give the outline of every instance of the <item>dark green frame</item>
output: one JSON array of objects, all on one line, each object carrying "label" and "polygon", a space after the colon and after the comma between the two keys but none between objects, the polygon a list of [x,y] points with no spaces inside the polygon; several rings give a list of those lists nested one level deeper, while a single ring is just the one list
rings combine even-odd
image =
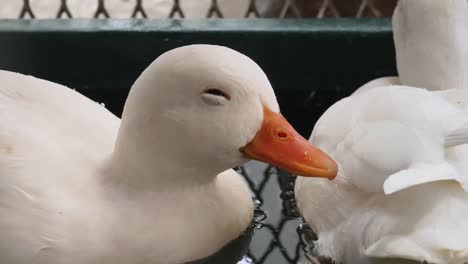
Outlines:
[{"label": "dark green frame", "polygon": [[10,70],[32,75],[67,85],[104,104],[119,116],[130,85],[148,64],[164,51],[183,45],[198,43],[220,44],[231,47],[253,58],[267,73],[276,91],[283,113],[303,135],[308,136],[316,120],[324,110],[337,100],[348,95],[360,85],[372,78],[396,74],[390,21],[386,19],[335,19],[313,20],[273,20],[263,19],[233,20],[224,19],[220,20],[0,20],[0,69]]}]

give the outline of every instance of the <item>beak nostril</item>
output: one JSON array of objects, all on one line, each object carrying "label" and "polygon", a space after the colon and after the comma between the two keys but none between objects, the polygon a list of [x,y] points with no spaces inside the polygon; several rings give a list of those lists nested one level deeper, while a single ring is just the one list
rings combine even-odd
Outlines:
[{"label": "beak nostril", "polygon": [[278,130],[277,135],[280,139],[286,139],[288,136],[289,135],[285,132],[283,131],[279,131]]}]

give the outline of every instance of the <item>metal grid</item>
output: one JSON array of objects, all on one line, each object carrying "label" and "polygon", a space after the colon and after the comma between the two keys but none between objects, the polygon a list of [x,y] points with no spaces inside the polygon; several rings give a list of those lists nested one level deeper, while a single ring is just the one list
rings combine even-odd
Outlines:
[{"label": "metal grid", "polygon": [[292,222],[297,226],[297,219],[299,216],[295,205],[294,194],[294,185],[295,177],[285,172],[280,171],[276,168],[272,166],[267,166],[262,177],[259,182],[255,182],[252,176],[249,176],[243,166],[236,169],[246,180],[260,206],[264,203],[263,193],[268,183],[277,179],[277,183],[281,189],[281,194],[280,196],[283,202],[282,212],[283,216],[278,223],[262,223],[261,221],[265,220],[266,216],[260,219],[260,224],[258,224],[257,228],[271,233],[272,237],[265,250],[260,256],[250,251],[248,252],[248,256],[253,263],[258,264],[268,263],[268,259],[275,249],[279,249],[280,255],[282,256],[284,263],[298,263],[299,259],[304,256],[306,246],[306,242],[303,238],[302,225],[297,228],[297,232],[299,240],[295,244],[293,252],[288,252],[288,251],[280,238],[286,224]]},{"label": "metal grid", "polygon": [[[309,226],[303,222],[297,209],[294,193],[295,176],[270,165],[266,165],[261,178],[256,175],[249,175],[244,167],[248,167],[249,164],[236,168],[236,169],[246,180],[257,201],[258,208],[262,209],[264,191],[268,188],[267,185],[276,182],[280,189],[280,197],[282,202],[281,217],[278,221],[270,221],[264,222],[266,215],[262,211],[256,212],[257,218],[255,219],[257,231],[269,232],[272,238],[268,243],[265,249],[260,254],[251,250],[247,253],[247,257],[250,263],[256,264],[279,263],[285,263],[296,264],[300,263],[315,264],[326,264],[331,263],[329,260],[316,258],[311,253],[313,246],[311,242],[317,240],[316,236]],[[297,240],[290,244],[285,244],[288,242],[283,241],[282,236],[284,233],[295,234]],[[254,178],[260,179],[256,183]],[[289,225],[294,231],[290,228],[285,228]]]},{"label": "metal grid", "polygon": [[[148,11],[160,8],[167,18],[182,18],[191,17],[185,10],[192,8],[195,3],[199,3],[198,12],[206,8],[203,17],[210,18],[224,18],[226,11],[234,5],[238,9],[236,14],[228,14],[229,17],[259,18],[264,17],[287,18],[313,18],[336,17],[377,17],[390,16],[395,6],[397,0],[203,0],[119,0],[87,0],[88,9],[93,9],[84,16],[91,18],[110,18],[118,16],[120,18],[156,18]],[[14,1],[23,1],[17,12],[19,18],[65,18],[84,17],[72,8],[81,0],[41,0],[43,9],[44,3],[50,3],[51,10],[46,17],[36,15],[35,4],[38,0],[2,0],[1,8]],[[115,14],[109,7],[119,5],[127,5],[125,14]],[[12,13],[13,7],[9,7]]]}]

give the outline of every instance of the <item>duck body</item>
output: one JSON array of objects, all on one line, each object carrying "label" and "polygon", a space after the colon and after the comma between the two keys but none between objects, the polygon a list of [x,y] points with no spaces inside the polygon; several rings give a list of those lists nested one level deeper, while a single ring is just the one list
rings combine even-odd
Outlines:
[{"label": "duck body", "polygon": [[415,1],[403,0],[398,3],[393,16],[393,31],[399,77],[402,84],[433,90],[456,89],[463,89],[468,86],[468,79],[466,75],[468,68],[468,53],[465,49],[468,45],[468,30],[465,26],[468,22],[468,2],[461,0],[436,1],[430,0]]},{"label": "duck body", "polygon": [[[52,258],[58,263],[174,263],[180,259],[190,260],[207,256],[241,234],[250,223],[253,211],[249,191],[240,177],[232,170],[225,171],[212,182],[195,190],[178,189],[135,193],[129,191],[124,197],[106,185],[106,164],[113,150],[118,131],[120,120],[103,107],[72,90],[54,83],[10,72],[0,71],[0,78],[3,82],[0,92],[1,137],[0,170],[2,177],[0,187],[1,213],[0,226],[2,237],[0,244],[0,256],[5,263],[51,263]],[[216,219],[205,217],[213,214],[217,215]],[[194,256],[192,252],[199,252],[200,256]],[[225,209],[233,214],[225,214]],[[233,230],[228,235],[225,230]],[[227,235],[219,237],[219,232]],[[202,236],[204,243],[198,242]]]},{"label": "duck body", "polygon": [[[315,249],[318,255],[328,257],[339,263],[393,263],[410,262],[447,263],[464,263],[468,261],[468,226],[463,221],[468,215],[468,178],[466,172],[467,147],[463,145],[448,148],[443,144],[453,131],[462,131],[467,123],[465,109],[454,105],[438,92],[431,92],[413,87],[389,86],[375,89],[343,99],[330,108],[317,123],[310,140],[326,151],[340,163],[340,173],[334,182],[298,178],[296,182],[296,197],[299,209],[306,221],[317,234],[318,238]],[[328,203],[328,208],[323,207],[323,203]]]},{"label": "duck body", "polygon": [[398,76],[378,78],[367,83],[355,91],[354,95],[374,88],[389,85],[405,85],[432,90],[463,89],[468,87],[468,78],[466,74],[468,70],[468,52],[466,48],[468,44],[468,30],[466,26],[468,22],[468,2],[461,0],[436,1],[432,0],[400,0],[395,9],[392,19],[394,41]]},{"label": "duck body", "polygon": [[[296,195],[298,206],[306,221],[318,235],[315,251],[319,255],[331,258],[338,263],[415,263],[457,264],[468,262],[467,225],[458,219],[467,217],[467,162],[468,156],[466,120],[467,102],[467,54],[465,50],[467,45],[466,25],[468,17],[468,3],[464,1],[400,0],[393,16],[393,35],[395,43],[398,77],[383,77],[367,83],[348,97],[332,106],[317,123],[310,139],[336,158],[340,164],[340,173],[334,182],[297,178]],[[326,202],[337,210],[330,210],[320,205]],[[405,88],[398,85],[410,85]]]},{"label": "duck body", "polygon": [[[179,264],[196,261],[210,256],[241,235],[253,220],[253,204],[248,187],[239,174],[230,169],[254,158],[294,171],[302,172],[309,176],[336,177],[336,165],[334,161],[299,135],[281,115],[273,90],[266,76],[259,66],[247,57],[226,47],[209,45],[189,45],[166,52],[155,60],[136,80],[127,98],[121,120],[97,103],[64,86],[12,72],[0,71],[0,212],[0,259],[7,264],[96,264],[100,263]],[[274,156],[285,149],[293,156]]]},{"label": "duck body", "polygon": [[[394,263],[440,263],[463,264],[467,261],[467,246],[466,235],[467,229],[465,221],[466,213],[468,196],[458,185],[451,182],[444,182],[430,183],[403,190],[391,195],[363,193],[354,186],[344,181],[331,186],[323,183],[314,183],[307,180],[298,185],[299,197],[308,197],[302,192],[328,192],[328,196],[323,193],[323,198],[335,205],[341,204],[338,209],[318,217],[318,213],[323,212],[323,208],[314,209],[305,202],[300,202],[301,212],[309,225],[317,232],[318,240],[314,242],[314,254],[331,259],[338,263],[367,263],[371,264]],[[340,196],[341,199],[333,200],[332,195]],[[311,195],[310,199],[316,199],[318,195]]]}]

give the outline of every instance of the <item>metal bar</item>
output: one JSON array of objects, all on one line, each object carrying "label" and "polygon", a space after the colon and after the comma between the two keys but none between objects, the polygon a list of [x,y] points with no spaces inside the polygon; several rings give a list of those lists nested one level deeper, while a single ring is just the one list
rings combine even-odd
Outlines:
[{"label": "metal bar", "polygon": [[142,0],[136,0],[135,6],[132,13],[131,17],[133,18],[137,18],[139,13],[143,18],[147,18],[148,17],[143,7],[143,5]]},{"label": "metal bar", "polygon": [[61,3],[58,11],[56,17],[59,18],[63,18],[61,17],[66,16],[67,18],[71,18],[73,17],[71,13],[68,8],[66,0],[61,0]]},{"label": "metal bar", "polygon": [[27,18],[29,15],[29,18],[35,18],[35,16],[31,8],[31,6],[29,0],[23,0],[23,4],[21,9],[20,12],[19,18]]},{"label": "metal bar", "polygon": [[0,34],[8,32],[25,33],[88,33],[125,32],[133,34],[162,33],[178,33],[182,32],[195,34],[203,32],[232,33],[238,32],[251,33],[257,32],[262,34],[277,33],[324,33],[357,34],[387,34],[391,32],[391,25],[389,19],[375,19],[371,18],[367,19],[341,18],[328,19],[290,19],[286,20],[276,19],[261,19],[257,20],[235,19],[214,19],[210,20],[202,19],[169,19],[157,20],[125,19],[107,19],[103,20],[83,19],[59,20],[52,19],[30,20],[0,19]]}]

